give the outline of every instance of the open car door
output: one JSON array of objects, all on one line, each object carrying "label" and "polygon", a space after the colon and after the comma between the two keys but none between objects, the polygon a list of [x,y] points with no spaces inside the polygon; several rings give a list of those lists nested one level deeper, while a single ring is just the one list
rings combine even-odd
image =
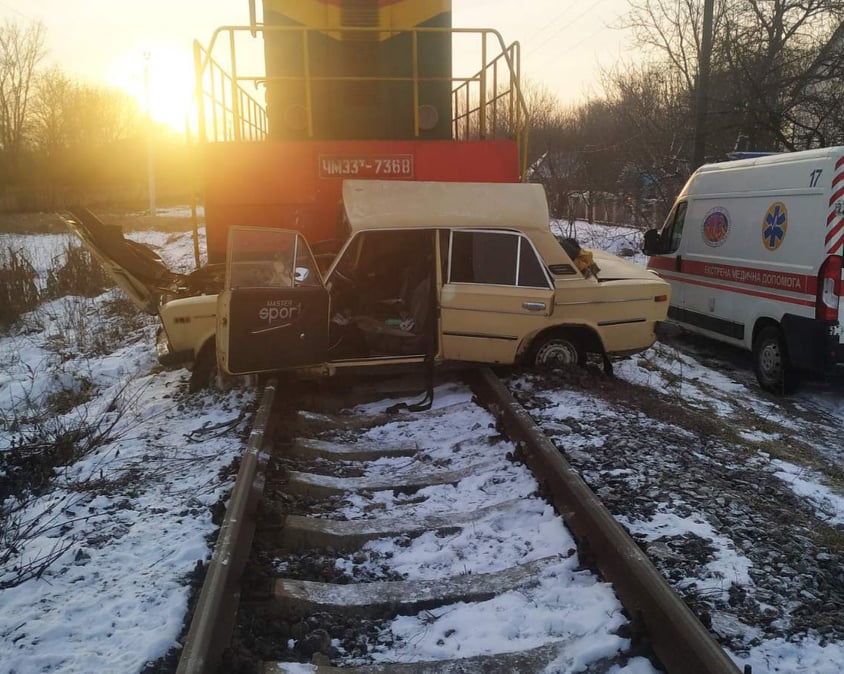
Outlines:
[{"label": "open car door", "polygon": [[329,299],[310,249],[302,235],[294,231],[252,227],[231,227],[229,232],[225,286],[218,298],[217,311],[217,357],[219,368],[229,374],[243,374],[274,371],[324,362],[327,356],[329,313]]}]

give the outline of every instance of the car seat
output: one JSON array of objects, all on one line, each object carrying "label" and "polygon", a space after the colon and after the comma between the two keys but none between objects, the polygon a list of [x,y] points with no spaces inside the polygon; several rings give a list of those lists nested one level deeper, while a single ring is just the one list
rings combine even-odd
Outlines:
[{"label": "car seat", "polygon": [[430,319],[432,314],[431,275],[428,271],[413,284],[403,283],[403,297],[401,297],[401,310],[386,319],[367,315],[354,317],[355,323],[362,333],[367,347],[372,354],[389,355],[409,355],[426,353],[430,329]]}]

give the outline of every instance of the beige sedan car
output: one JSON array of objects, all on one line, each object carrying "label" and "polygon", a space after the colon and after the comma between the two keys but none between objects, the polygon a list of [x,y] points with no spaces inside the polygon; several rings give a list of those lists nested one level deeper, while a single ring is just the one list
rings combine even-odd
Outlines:
[{"label": "beige sedan car", "polygon": [[330,375],[342,369],[444,361],[509,364],[521,361],[541,365],[578,363],[590,352],[608,358],[639,352],[653,344],[655,322],[665,320],[671,287],[649,271],[607,253],[578,250],[570,241],[560,242],[550,231],[546,198],[541,185],[358,180],[343,183],[343,206],[349,238],[323,276],[303,236],[296,231],[237,226],[230,231],[225,284],[218,298],[216,348],[219,367],[230,375],[297,369]]},{"label": "beige sedan car", "polygon": [[105,225],[86,209],[76,209],[64,219],[142,311],[160,316],[158,351],[162,364],[191,366],[193,389],[213,383],[219,369],[230,375],[296,369],[323,376],[347,369],[453,361],[488,363],[527,363],[545,366],[582,362],[590,352],[608,359],[641,351],[653,344],[655,322],[665,320],[671,286],[647,270],[601,251],[580,251],[572,241],[560,241],[551,233],[544,189],[540,185],[377,181],[347,181],[342,192],[347,239],[331,265],[318,265],[300,232],[250,227],[231,228],[227,264],[209,266],[188,275],[171,273],[152,250],[124,238],[119,227]]}]

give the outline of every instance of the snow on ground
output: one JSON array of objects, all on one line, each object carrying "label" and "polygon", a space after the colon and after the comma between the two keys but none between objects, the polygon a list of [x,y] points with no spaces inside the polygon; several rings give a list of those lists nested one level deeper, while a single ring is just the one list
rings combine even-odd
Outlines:
[{"label": "snow on ground", "polygon": [[[747,531],[736,534],[724,514],[739,508],[734,516],[743,520],[744,506],[731,494],[704,486],[709,464],[714,475],[733,470],[741,480],[749,479],[739,463],[746,454],[738,447],[733,458],[725,447],[719,468],[709,463],[718,458],[699,454],[708,439],[684,430],[684,418],[676,418],[673,438],[681,439],[682,445],[655,449],[672,434],[662,432],[669,424],[641,413],[634,423],[624,411],[591,395],[563,388],[542,388],[542,407],[531,411],[546,431],[558,439],[558,444],[595,487],[603,501],[613,492],[617,502],[639,502],[629,516],[616,514],[616,519],[644,545],[652,558],[666,557],[668,569],[674,569],[669,560],[678,558],[677,543],[698,541],[700,550],[692,565],[676,568],[669,581],[679,591],[689,588],[692,596],[705,597],[714,632],[741,646],[730,653],[738,666],[751,665],[754,672],[838,673],[844,658],[844,643],[797,630],[790,638],[772,637],[733,615],[738,596],[756,597],[764,613],[766,596],[772,599],[779,629],[790,630],[792,598],[787,590],[781,596],[759,586],[759,573],[778,576],[786,565],[801,565],[787,554],[769,556],[764,571],[736,542],[764,549],[764,543],[746,541]],[[765,475],[775,475],[825,523],[840,526],[843,502],[819,471],[776,459],[761,451],[748,459],[761,481]],[[835,563],[828,553],[807,552],[806,562]],[[700,505],[722,499],[717,515]],[[659,359],[659,347],[641,356],[641,360]],[[656,381],[660,393],[662,378],[635,380],[649,387]],[[520,379],[515,382],[530,395],[530,379]],[[647,465],[640,453],[649,436],[658,438],[644,449]],[[823,605],[834,600],[815,589]],[[754,520],[761,525],[764,513],[754,513]],[[750,484],[736,489],[743,491],[755,492]],[[742,397],[753,399],[755,393],[745,390]],[[689,470],[699,460],[700,473]],[[617,462],[630,468],[609,468]],[[770,527],[782,521],[779,512]],[[627,433],[617,430],[626,425],[632,428]],[[622,445],[619,438],[632,438]],[[788,587],[788,576],[781,581]],[[707,375],[702,365],[699,374]]]},{"label": "snow on ground", "polygon": [[[168,207],[158,207],[155,212],[155,216],[162,217],[189,218],[192,216],[191,205],[177,205]],[[197,217],[204,217],[204,206],[196,205]],[[130,215],[143,216],[147,216],[150,211],[146,210],[130,214]]]},{"label": "snow on ground", "polygon": [[46,234],[38,235],[12,234],[0,234],[0,248],[3,252],[10,251],[16,253],[20,251],[24,253],[33,266],[38,275],[39,279],[43,282],[55,258],[69,245],[76,245],[75,237],[69,233],[63,234]]},{"label": "snow on ground", "polygon": [[[38,442],[55,444],[72,437],[73,459],[57,471],[50,487],[20,502],[10,498],[2,503],[5,520],[0,548],[0,673],[25,674],[40,672],[137,672],[175,646],[186,616],[190,578],[197,564],[210,558],[209,537],[216,529],[211,510],[231,486],[233,477],[227,469],[242,450],[246,421],[240,412],[254,400],[253,392],[188,395],[186,370],[162,372],[156,363],[154,347],[155,320],[122,305],[119,292],[113,289],[96,298],[66,297],[42,305],[23,319],[19,328],[0,338],[0,453]],[[58,235],[0,237],[0,244],[26,248],[42,276],[71,237]],[[188,233],[161,241],[162,253],[174,267],[191,268],[192,244]],[[235,431],[219,436],[218,424]]]},{"label": "snow on ground", "polygon": [[[839,475],[844,463],[844,386],[839,378],[825,382],[807,381],[798,393],[787,399],[776,398],[758,390],[748,358],[744,361],[717,343],[687,344],[674,340],[669,343],[657,343],[649,351],[616,364],[615,375],[624,381],[669,395],[690,409],[713,415],[759,450],[755,459],[759,470],[777,477],[820,522],[839,528],[844,524],[844,493]],[[752,589],[753,583],[749,573],[753,563],[695,507],[683,502],[683,493],[672,495],[669,508],[662,504],[646,519],[618,517],[620,521],[643,541],[654,541],[664,537],[696,536],[706,541],[713,550],[701,575],[674,583],[678,588],[694,580],[700,593],[724,595],[725,581]],[[719,614],[712,615],[713,627],[722,634],[745,634],[750,649],[732,655],[739,666],[752,665],[754,672],[839,672],[844,661],[844,643],[806,634],[802,638],[766,639],[745,625],[719,625]],[[568,427],[582,423],[585,429],[595,417],[610,420],[619,416],[616,410],[577,393],[562,390],[550,394],[542,414],[544,429],[562,434],[568,453],[603,447],[608,439],[599,432],[579,432]],[[624,254],[640,248],[640,235],[625,228],[593,226],[578,221],[575,228],[580,244]],[[770,455],[771,448],[781,448],[792,456],[795,437],[814,453],[802,457],[806,463]],[[634,489],[649,489],[655,486],[638,478],[635,467],[632,473],[615,477],[628,480]],[[678,435],[683,435],[683,418],[677,418]],[[639,253],[631,258],[644,265],[646,258]],[[701,582],[701,576],[712,578],[711,586]],[[568,223],[557,223],[561,232],[565,234]],[[691,435],[687,450],[695,451]]]},{"label": "snow on ground", "polygon": [[209,559],[208,537],[215,529],[210,510],[230,484],[218,476],[242,449],[238,435],[192,443],[188,439],[201,428],[237,418],[242,400],[233,395],[225,398],[200,397],[173,405],[187,384],[182,373],[151,374],[136,372],[125,391],[128,401],[109,441],[62,472],[53,489],[15,514],[20,528],[34,527],[19,550],[0,571],[0,583],[14,583],[20,572],[16,566],[60,552],[40,576],[1,591],[0,598],[4,608],[0,621],[3,657],[0,671],[19,673],[48,671],[79,672],[109,671],[138,672],[147,662],[164,656],[181,633],[190,589],[187,583],[196,564]]},{"label": "snow on ground", "polygon": [[[160,254],[173,272],[188,273],[196,268],[193,249],[193,240],[191,232],[180,232],[176,233],[153,230],[126,232],[126,238],[145,244]],[[204,227],[199,229],[198,236],[200,255],[200,263],[204,265],[207,260],[206,251],[206,233]]]},{"label": "snow on ground", "polygon": [[[529,586],[476,603],[460,602],[392,619],[388,624],[390,646],[376,645],[370,656],[376,662],[421,662],[519,651],[560,643],[560,657],[546,670],[549,674],[580,671],[602,658],[610,659],[630,647],[629,641],[614,633],[627,622],[612,587],[581,567],[574,540],[552,507],[538,496],[539,485],[526,466],[506,458],[516,448],[498,435],[493,415],[473,402],[471,391],[461,384],[444,384],[436,388],[432,411],[407,415],[365,431],[357,441],[368,446],[402,446],[421,437],[419,457],[373,461],[367,466],[367,475],[392,474],[413,462],[453,470],[470,465],[479,466],[474,474],[456,484],[433,485],[410,494],[388,491],[343,496],[346,504],[336,515],[351,520],[382,516],[416,519],[426,516],[476,512],[480,508],[499,507],[453,533],[429,532],[419,536],[375,539],[350,556],[340,555],[334,565],[352,576],[376,577],[386,569],[412,581],[491,573],[543,559],[552,560]],[[613,672],[653,674],[654,669],[644,658],[632,658],[623,666],[614,666]],[[355,408],[368,414],[383,411],[389,400]],[[345,665],[367,664],[351,658]]]},{"label": "snow on ground", "polygon": [[[14,514],[18,528],[32,527],[27,540],[0,564],[0,623],[0,673],[140,671],[146,662],[163,656],[174,644],[186,612],[188,578],[196,562],[209,559],[208,535],[214,531],[209,509],[229,488],[231,477],[219,475],[243,447],[236,433],[217,438],[209,429],[223,422],[245,429],[238,415],[246,400],[240,394],[187,396],[185,371],[159,372],[154,359],[154,321],[110,316],[106,307],[117,295],[111,291],[96,299],[64,298],[38,308],[25,322],[35,329],[0,338],[0,451],[8,451],[21,437],[16,423],[26,422],[31,409],[60,394],[73,403],[40,423],[56,432],[102,419],[103,442],[59,472],[53,488],[22,505]],[[759,445],[759,460],[827,523],[840,527],[844,520],[844,499],[817,468],[770,456],[765,449],[786,431],[799,433],[828,461],[842,465],[842,387],[810,385],[786,404],[764,395],[733,373],[703,363],[692,352],[659,343],[652,350],[616,365],[616,375],[624,381],[669,393],[739,429],[742,437]],[[468,509],[516,499],[523,502],[511,517],[489,517],[478,523],[477,538],[464,533],[464,559],[437,557],[436,542],[423,538],[404,549],[382,541],[371,545],[389,548],[399,565],[423,559],[420,573],[433,577],[470,561],[475,573],[509,563],[507,556],[519,553],[520,537],[500,540],[502,527],[517,528],[520,518],[547,529],[549,544],[567,545],[546,507],[534,499],[535,483],[514,470],[507,486],[486,483],[482,472],[472,478],[477,488],[460,506]],[[553,605],[557,578],[578,581],[570,556],[548,571],[534,591],[502,597],[491,604],[432,614],[428,624],[413,616],[397,619],[392,629],[420,642],[418,648],[433,657],[442,649],[439,640],[452,629],[458,629],[465,644],[511,638],[529,641],[542,631],[566,628],[551,611],[535,623],[525,611],[541,597]],[[808,637],[800,641],[764,640],[734,658],[739,665],[752,664],[754,672],[838,672],[844,659],[844,646]],[[650,520],[625,520],[627,527],[652,541],[669,531],[694,533],[710,542],[716,551],[707,568],[711,575],[746,580],[750,562],[696,512],[684,518],[665,510]],[[562,389],[546,412],[545,429],[561,431],[599,415],[611,419],[617,412]],[[581,243],[626,254],[641,264],[640,233],[621,227],[608,228],[577,223],[574,232]],[[193,269],[191,233],[136,232],[129,236],[156,248],[176,270]],[[69,239],[64,235],[9,236],[0,237],[0,244],[26,248],[41,275]],[[389,513],[398,514],[414,507],[440,514],[453,508],[450,486],[429,487],[423,506],[404,503],[385,492],[375,496]],[[458,429],[431,425],[428,441],[433,449],[448,436],[473,442],[477,422],[472,411]],[[36,577],[13,587],[14,578],[45,554],[56,559]],[[116,334],[105,353],[85,354],[81,348],[102,331]],[[490,632],[488,618],[495,611],[510,615],[511,635]],[[467,404],[466,393],[454,389],[438,395],[438,406]],[[402,441],[404,430],[399,422],[377,430],[380,441]],[[349,499],[348,518],[371,516],[371,503]],[[599,434],[582,436],[573,450],[586,452],[605,441]],[[561,663],[560,671],[577,671],[578,661]],[[627,671],[648,671],[648,663],[633,663]],[[614,645],[602,637],[597,646],[610,649]],[[115,329],[113,323],[130,322],[129,328]],[[8,533],[0,553],[9,551]],[[815,422],[802,412],[819,413]],[[618,476],[636,481],[633,473]]]},{"label": "snow on ground", "polygon": [[774,459],[771,463],[778,469],[774,474],[788,484],[795,493],[812,503],[820,518],[832,525],[844,525],[844,498],[822,483],[824,478],[816,471],[780,460]]}]

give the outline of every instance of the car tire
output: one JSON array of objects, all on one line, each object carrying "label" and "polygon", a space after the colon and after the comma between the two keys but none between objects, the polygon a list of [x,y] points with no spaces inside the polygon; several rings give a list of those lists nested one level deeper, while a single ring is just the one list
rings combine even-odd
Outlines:
[{"label": "car tire", "polygon": [[190,392],[196,392],[205,389],[213,389],[222,388],[219,383],[222,378],[219,372],[216,359],[216,342],[215,338],[211,338],[202,346],[193,364],[189,385]]},{"label": "car tire", "polygon": [[579,341],[570,335],[557,334],[541,338],[533,348],[531,361],[534,366],[542,368],[561,367],[582,364],[585,360],[585,355]]},{"label": "car tire", "polygon": [[769,325],[760,331],[753,343],[753,357],[755,374],[760,385],[764,390],[777,394],[789,394],[795,391],[799,382],[799,377],[790,362],[783,334],[779,326]]}]

